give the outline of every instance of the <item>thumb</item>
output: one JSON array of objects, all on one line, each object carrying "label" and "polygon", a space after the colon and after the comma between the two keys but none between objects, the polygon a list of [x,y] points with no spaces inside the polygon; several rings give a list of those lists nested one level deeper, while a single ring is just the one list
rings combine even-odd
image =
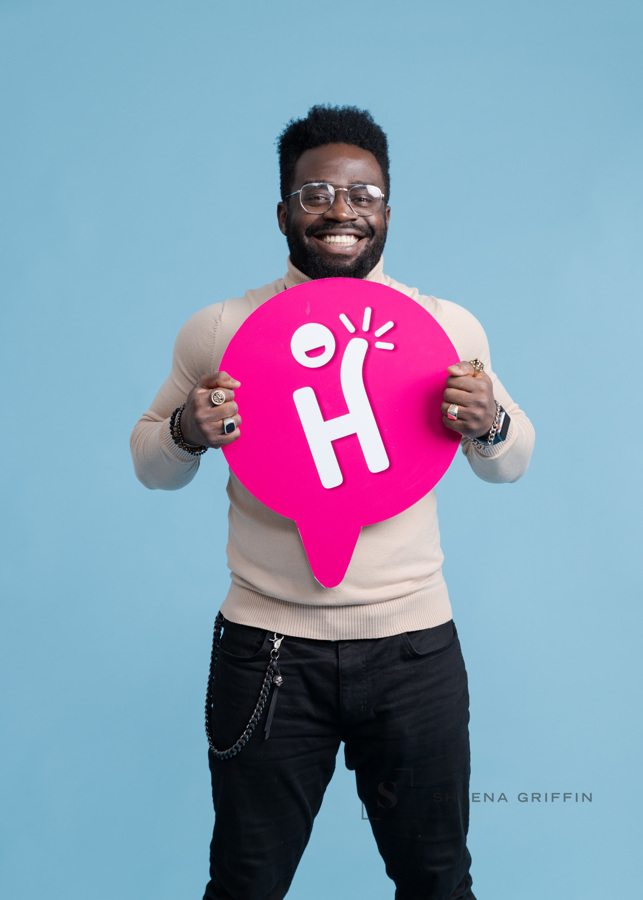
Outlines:
[{"label": "thumb", "polygon": [[199,380],[199,386],[205,388],[226,387],[232,389],[236,388],[240,386],[240,382],[232,377],[226,372],[219,372],[202,376]]},{"label": "thumb", "polygon": [[448,367],[447,368],[448,373],[453,376],[475,375],[475,370],[470,361],[461,361]]}]

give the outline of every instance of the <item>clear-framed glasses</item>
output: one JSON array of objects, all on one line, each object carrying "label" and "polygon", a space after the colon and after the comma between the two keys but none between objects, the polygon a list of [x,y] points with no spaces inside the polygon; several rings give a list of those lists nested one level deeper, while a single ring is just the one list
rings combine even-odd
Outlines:
[{"label": "clear-framed glasses", "polygon": [[337,191],[347,191],[346,199],[350,208],[359,216],[371,216],[379,211],[384,195],[376,185],[362,184],[356,184],[349,187],[334,187],[331,183],[317,182],[305,184],[302,188],[287,195],[284,200],[299,193],[300,203],[303,209],[310,214],[322,214],[332,207]]}]

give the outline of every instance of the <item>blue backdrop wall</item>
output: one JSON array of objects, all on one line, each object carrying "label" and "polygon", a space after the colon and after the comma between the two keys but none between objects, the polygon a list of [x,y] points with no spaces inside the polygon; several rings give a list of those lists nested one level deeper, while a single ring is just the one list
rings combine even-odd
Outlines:
[{"label": "blue backdrop wall", "polygon": [[[319,101],[368,107],[391,137],[393,213],[385,267],[394,278],[472,309],[488,331],[496,371],[536,424],[537,448],[529,475],[513,486],[479,483],[459,456],[439,488],[445,569],[471,679],[473,760],[471,845],[477,896],[503,900],[634,895],[641,790],[635,767],[640,754],[640,495],[641,159],[642,6],[636,0],[455,3],[414,0],[322,4],[148,0],[1,0],[0,14],[2,150],[3,489],[2,718],[2,895],[17,900],[85,900],[199,898],[205,883],[211,816],[202,711],[212,620],[227,587],[224,458],[208,453],[197,481],[178,493],[147,492],[132,476],[128,434],[169,370],[172,342],[183,321],[198,308],[275,279],[285,270],[286,247],[274,217],[279,190],[274,139],[288,120]],[[291,892],[293,898],[393,896],[348,774],[339,767]]]}]

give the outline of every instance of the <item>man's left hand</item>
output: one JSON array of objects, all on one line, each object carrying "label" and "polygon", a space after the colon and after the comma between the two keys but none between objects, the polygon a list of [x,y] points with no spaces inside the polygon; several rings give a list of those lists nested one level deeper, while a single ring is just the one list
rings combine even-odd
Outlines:
[{"label": "man's left hand", "polygon": [[[469,361],[462,361],[447,368],[449,375],[447,379],[443,402],[441,408],[444,426],[466,437],[476,438],[485,435],[490,429],[495,418],[496,410],[491,379],[482,371],[477,374]],[[457,405],[457,419],[449,419],[446,414],[451,403]]]}]

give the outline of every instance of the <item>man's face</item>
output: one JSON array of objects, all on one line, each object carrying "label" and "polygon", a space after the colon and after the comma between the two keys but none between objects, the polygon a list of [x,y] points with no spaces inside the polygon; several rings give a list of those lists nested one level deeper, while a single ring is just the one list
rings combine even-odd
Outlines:
[{"label": "man's face", "polygon": [[[383,202],[378,212],[370,216],[359,216],[348,206],[346,191],[338,191],[330,208],[325,213],[317,215],[306,212],[301,206],[298,194],[278,203],[277,211],[280,230],[286,236],[292,262],[299,270],[313,279],[333,277],[363,278],[378,262],[386,241],[390,210]],[[354,145],[336,143],[304,151],[297,161],[293,182],[288,192],[297,190],[305,184],[315,182],[327,182],[336,187],[348,187],[355,184],[374,184],[384,193],[384,183],[381,169],[373,154]]]}]

